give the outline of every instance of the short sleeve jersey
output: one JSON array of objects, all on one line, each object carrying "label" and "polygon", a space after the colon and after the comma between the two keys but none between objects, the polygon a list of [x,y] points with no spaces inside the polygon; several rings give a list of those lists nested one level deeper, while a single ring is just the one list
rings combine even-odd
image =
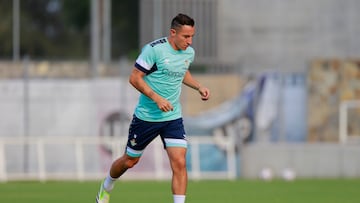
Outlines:
[{"label": "short sleeve jersey", "polygon": [[168,121],[177,119],[182,117],[182,111],[180,101],[181,88],[184,76],[190,65],[193,62],[195,53],[193,48],[189,47],[185,50],[176,50],[171,46],[166,37],[154,41],[144,46],[140,54],[136,60],[135,67],[145,73],[144,80],[152,90],[170,102],[174,107],[173,111],[165,112],[161,111],[153,100],[143,94],[140,94],[140,98],[135,110],[135,114],[138,118],[146,121],[155,122]]}]

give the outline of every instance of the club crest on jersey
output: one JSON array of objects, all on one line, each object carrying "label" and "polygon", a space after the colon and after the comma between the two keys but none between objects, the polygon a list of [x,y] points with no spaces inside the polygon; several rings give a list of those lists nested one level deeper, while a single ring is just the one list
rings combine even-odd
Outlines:
[{"label": "club crest on jersey", "polygon": [[184,61],[186,67],[190,66],[189,65],[189,61],[187,60]]}]

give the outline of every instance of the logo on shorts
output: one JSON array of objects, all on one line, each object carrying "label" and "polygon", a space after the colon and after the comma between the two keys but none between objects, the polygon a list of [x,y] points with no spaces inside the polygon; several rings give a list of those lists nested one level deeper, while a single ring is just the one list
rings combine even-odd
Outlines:
[{"label": "logo on shorts", "polygon": [[134,146],[138,143],[136,143],[136,139],[137,135],[135,134],[134,133],[134,138],[130,140],[130,144],[133,146]]}]

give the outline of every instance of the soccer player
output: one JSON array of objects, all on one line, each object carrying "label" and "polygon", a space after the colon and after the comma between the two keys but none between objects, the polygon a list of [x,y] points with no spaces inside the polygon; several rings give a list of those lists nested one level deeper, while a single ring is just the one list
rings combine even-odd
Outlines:
[{"label": "soccer player", "polygon": [[182,83],[199,92],[201,100],[208,100],[210,95],[209,89],[202,85],[196,80],[192,76],[189,70],[189,65],[193,62],[195,53],[191,46],[195,31],[195,23],[192,18],[184,14],[179,14],[173,18],[168,36],[156,40],[144,46],[140,54],[136,60],[135,65],[129,78],[129,82],[141,93],[129,129],[128,140],[125,152],[121,157],[114,161],[107,176],[101,184],[100,190],[96,198],[96,203],[108,203],[110,198],[110,193],[114,186],[115,181],[129,169],[133,167],[139,160],[146,146],[155,138],[160,135],[169,159],[172,172],[172,190],[174,203],[184,203],[185,199],[187,183],[186,156],[187,145],[186,136],[183,124],[180,98]]}]

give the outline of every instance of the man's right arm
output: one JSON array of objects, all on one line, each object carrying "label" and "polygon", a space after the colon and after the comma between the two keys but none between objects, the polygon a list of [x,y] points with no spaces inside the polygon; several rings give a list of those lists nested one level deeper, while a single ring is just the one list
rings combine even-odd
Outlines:
[{"label": "man's right arm", "polygon": [[159,95],[150,88],[144,80],[143,78],[145,75],[146,74],[135,67],[134,67],[132,72],[129,78],[129,83],[134,87],[140,92],[154,101],[157,105],[159,109],[165,112],[174,110],[173,109],[173,107],[171,103],[167,100]]}]

